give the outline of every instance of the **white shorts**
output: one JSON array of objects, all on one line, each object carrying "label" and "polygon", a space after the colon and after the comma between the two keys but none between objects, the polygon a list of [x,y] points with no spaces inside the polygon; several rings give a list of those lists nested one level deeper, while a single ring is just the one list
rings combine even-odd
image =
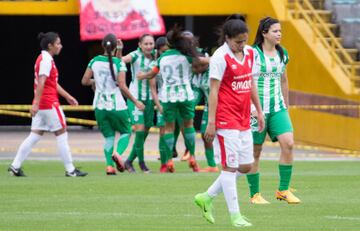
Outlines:
[{"label": "white shorts", "polygon": [[31,130],[37,130],[54,132],[66,127],[66,123],[65,116],[62,109],[59,105],[54,105],[52,109],[40,109],[32,119]]},{"label": "white shorts", "polygon": [[250,164],[254,162],[253,151],[253,141],[251,129],[244,131],[237,130],[233,129],[218,129],[213,143],[214,149],[214,156],[217,163],[221,163],[223,167],[237,168],[241,165],[246,164]]}]

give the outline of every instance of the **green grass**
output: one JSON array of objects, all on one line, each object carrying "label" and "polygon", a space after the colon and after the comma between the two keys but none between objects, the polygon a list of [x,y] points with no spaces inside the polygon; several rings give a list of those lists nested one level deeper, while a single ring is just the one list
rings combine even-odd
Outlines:
[{"label": "green grass", "polygon": [[[10,177],[6,172],[9,162],[0,162],[0,230],[120,230],[127,231],[140,230],[144,231],[181,230],[201,231],[222,230],[237,230],[230,226],[230,221],[223,196],[216,197],[214,205],[215,209],[214,214],[216,221],[215,225],[208,224],[201,216],[200,211],[193,203],[193,197],[196,193],[205,191],[218,175],[217,173],[195,174],[190,172],[184,163],[177,163],[177,174],[162,174],[154,173],[147,175],[139,173],[131,175],[126,173],[115,176],[104,176],[104,162],[81,162],[77,164],[90,173],[87,178],[64,178],[64,171],[60,162],[28,161],[24,165],[27,178],[18,178]],[[277,163],[273,161],[262,161],[262,195],[270,201],[271,205],[251,205],[248,200],[248,193],[247,184],[244,177],[238,179],[238,193],[242,213],[250,219],[254,226],[245,230],[280,230],[284,231],[293,230],[347,230],[360,230],[360,162],[296,162],[292,186],[298,190],[296,194],[303,202],[298,205],[290,205],[275,200],[274,195],[278,183],[277,170]],[[159,163],[151,162],[150,167],[157,172]]]}]

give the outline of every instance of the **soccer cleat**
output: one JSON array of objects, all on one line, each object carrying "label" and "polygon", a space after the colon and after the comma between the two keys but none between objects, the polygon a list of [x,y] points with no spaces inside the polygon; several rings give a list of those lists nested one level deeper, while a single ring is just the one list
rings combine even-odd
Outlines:
[{"label": "soccer cleat", "polygon": [[250,202],[253,204],[271,204],[266,200],[264,199],[260,193],[256,193],[253,197],[250,198]]},{"label": "soccer cleat", "polygon": [[252,226],[252,224],[246,220],[248,220],[248,219],[240,214],[241,213],[234,213],[236,214],[231,214],[231,224],[236,227],[248,227]]},{"label": "soccer cleat", "polygon": [[9,174],[13,176],[20,177],[24,177],[26,176],[21,168],[17,168],[17,169],[10,165],[10,167],[8,169]]},{"label": "soccer cleat", "polygon": [[71,172],[67,172],[66,170],[65,175],[67,177],[85,177],[88,173],[80,171],[80,170],[76,168]]},{"label": "soccer cleat", "polygon": [[188,161],[189,167],[192,168],[193,172],[199,172],[200,170],[200,168],[195,159],[194,156],[190,156],[189,160]]},{"label": "soccer cleat", "polygon": [[125,171],[125,167],[123,162],[121,156],[117,154],[114,154],[112,157],[112,159],[116,165],[116,167],[119,172],[123,172]]},{"label": "soccer cleat", "polygon": [[211,166],[207,167],[198,171],[202,172],[219,172],[219,168],[217,167],[209,167]]},{"label": "soccer cleat", "polygon": [[205,193],[200,193],[194,196],[194,203],[201,209],[202,215],[209,223],[214,224],[215,222],[215,220],[212,214],[212,198],[206,193],[208,192],[203,192]]},{"label": "soccer cleat", "polygon": [[145,173],[150,173],[150,169],[148,169],[148,168],[145,163],[146,162],[141,161],[143,162],[139,162],[139,166],[141,170]]},{"label": "soccer cleat", "polygon": [[289,187],[289,191],[293,193],[297,191],[297,189]]},{"label": "soccer cleat", "polygon": [[189,150],[186,149],[183,155],[180,160],[182,161],[186,161],[189,160],[190,156],[190,154]]},{"label": "soccer cleat", "polygon": [[106,169],[106,175],[116,175],[116,171],[114,167],[110,166],[107,166]]},{"label": "soccer cleat", "polygon": [[165,164],[161,164],[160,169],[160,173],[167,173],[168,172],[167,165]]},{"label": "soccer cleat", "polygon": [[283,200],[288,202],[288,204],[299,204],[301,202],[300,199],[295,196],[290,190],[286,190],[282,191],[277,190],[276,193],[276,199],[281,200]]},{"label": "soccer cleat", "polygon": [[134,167],[133,166],[132,162],[128,160],[126,160],[124,164],[126,170],[130,173],[135,173],[136,172]]},{"label": "soccer cleat", "polygon": [[174,164],[172,160],[169,160],[166,165],[167,167],[167,171],[171,173],[174,173],[175,171]]}]

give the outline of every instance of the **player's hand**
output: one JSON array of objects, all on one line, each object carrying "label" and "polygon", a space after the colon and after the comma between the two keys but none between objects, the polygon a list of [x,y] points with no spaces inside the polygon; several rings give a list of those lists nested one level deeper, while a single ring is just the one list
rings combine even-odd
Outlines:
[{"label": "player's hand", "polygon": [[157,109],[162,115],[163,113],[163,108],[161,104],[160,104],[158,106],[157,104]]},{"label": "player's hand", "polygon": [[135,103],[135,105],[139,110],[144,111],[145,107],[145,106],[142,102],[138,101]]},{"label": "player's hand", "polygon": [[30,112],[33,118],[35,116],[39,109],[39,105],[37,104],[33,104],[30,110]]},{"label": "player's hand", "polygon": [[78,106],[79,105],[78,102],[74,97],[70,96],[66,98],[67,102],[71,105]]},{"label": "player's hand", "polygon": [[207,142],[212,142],[214,139],[216,130],[215,125],[215,123],[208,123],[205,133],[204,137]]},{"label": "player's hand", "polygon": [[138,81],[139,80],[141,80],[145,79],[144,73],[145,75],[145,73],[141,71],[139,71],[136,76],[137,76]]},{"label": "player's hand", "polygon": [[123,43],[121,39],[117,39],[117,48],[119,49],[123,49]]},{"label": "player's hand", "polygon": [[261,114],[257,114],[258,131],[258,132],[262,132],[264,130],[265,126],[265,122],[263,114],[259,113]]}]

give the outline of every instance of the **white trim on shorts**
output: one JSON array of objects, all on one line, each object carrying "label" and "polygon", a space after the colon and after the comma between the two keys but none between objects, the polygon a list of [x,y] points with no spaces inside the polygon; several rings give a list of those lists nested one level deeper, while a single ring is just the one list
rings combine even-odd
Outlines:
[{"label": "white trim on shorts", "polygon": [[55,104],[52,109],[42,109],[38,111],[34,117],[32,117],[31,130],[37,130],[54,132],[60,130],[64,128],[66,128],[66,123],[65,116],[61,107],[57,104]]},{"label": "white trim on shorts", "polygon": [[238,168],[239,165],[250,164],[254,162],[253,151],[253,141],[251,129],[243,131],[232,129],[218,129],[213,143],[214,147],[214,156],[217,163],[221,163],[222,167]]}]

